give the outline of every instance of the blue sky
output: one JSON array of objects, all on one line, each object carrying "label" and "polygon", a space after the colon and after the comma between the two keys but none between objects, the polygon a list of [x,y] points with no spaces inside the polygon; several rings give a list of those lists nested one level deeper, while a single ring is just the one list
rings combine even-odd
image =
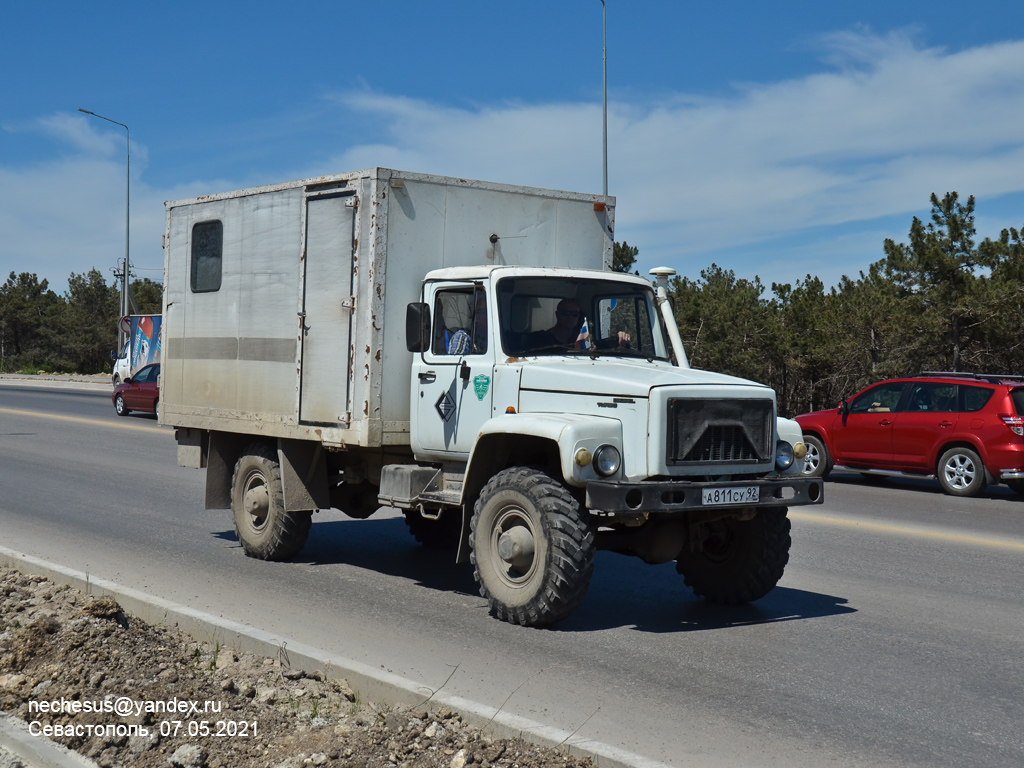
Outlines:
[{"label": "blue sky", "polygon": [[[129,125],[131,132],[131,254],[137,276],[161,279],[164,200],[375,166],[589,192],[601,192],[601,5],[599,0],[285,3],[269,2],[79,3],[6,1],[0,14],[0,273],[33,271],[61,292],[70,273],[98,268],[108,275],[124,251],[125,135],[123,129],[76,111],[79,106]],[[1024,3],[948,2],[698,2],[678,0],[608,0],[609,192],[618,198],[616,238],[639,247],[641,270],[665,264],[693,277],[712,262],[768,284],[818,276],[830,285],[881,258],[883,238],[905,239],[912,216],[927,217],[931,192],[975,194],[979,236],[998,236],[1000,228],[1024,226]]]}]

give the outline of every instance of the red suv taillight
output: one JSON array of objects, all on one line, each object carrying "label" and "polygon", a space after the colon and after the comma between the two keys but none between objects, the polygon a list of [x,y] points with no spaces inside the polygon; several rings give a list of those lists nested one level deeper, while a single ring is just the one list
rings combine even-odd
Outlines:
[{"label": "red suv taillight", "polygon": [[1024,417],[1020,416],[1014,416],[1001,414],[1001,418],[1010,430],[1016,434],[1024,436]]}]

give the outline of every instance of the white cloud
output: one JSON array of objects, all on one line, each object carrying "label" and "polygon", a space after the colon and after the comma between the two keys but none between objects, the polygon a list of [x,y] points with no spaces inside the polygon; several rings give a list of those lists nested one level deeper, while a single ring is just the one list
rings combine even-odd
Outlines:
[{"label": "white cloud", "polygon": [[[612,98],[609,119],[610,192],[618,198],[616,236],[640,247],[642,268],[665,262],[692,275],[722,253],[739,275],[791,282],[812,271],[829,282],[843,273],[853,275],[882,256],[881,241],[870,245],[883,217],[907,215],[897,237],[904,236],[912,213],[926,215],[930,193],[954,190],[990,199],[1024,189],[1024,41],[993,44],[952,53],[915,44],[912,32],[897,32],[882,36],[854,30],[825,37],[823,71],[780,82],[736,85],[733,94],[709,100],[676,93],[636,104]],[[599,192],[601,187],[601,104],[493,104],[461,109],[365,90],[335,97],[352,124],[370,125],[373,138],[330,149],[311,147],[309,155],[320,159],[292,169],[296,178],[377,165],[529,185]],[[56,281],[81,264],[111,267],[123,252],[123,138],[80,115],[53,115],[33,127],[75,149],[78,155],[29,169],[0,169],[0,264],[5,275],[15,261]],[[145,147],[132,147],[132,261],[161,263],[162,200],[249,186],[248,180],[185,180],[175,189],[152,189],[144,183]],[[792,271],[784,249],[793,242]]]},{"label": "white cloud", "polygon": [[40,132],[53,138],[66,143],[86,154],[112,157],[119,154],[123,156],[125,149],[125,137],[103,128],[112,128],[109,124],[101,128],[97,119],[79,114],[59,113],[45,117],[39,118],[32,127]]},{"label": "white cloud", "polygon": [[[93,267],[101,270],[110,282],[110,269],[123,259],[125,246],[125,183],[123,163],[78,157],[18,171],[0,169],[0,230],[5,234],[0,249],[1,282],[10,271],[33,272],[48,279],[55,290],[63,291],[70,272],[86,272]],[[132,189],[132,262],[141,266],[163,266],[159,235],[163,228],[161,202],[141,184]],[[146,272],[146,276],[157,278],[160,274]]]},{"label": "white cloud", "polygon": [[[832,226],[927,208],[929,193],[952,190],[990,197],[1023,189],[1024,136],[1024,42],[999,43],[951,54],[939,49],[916,47],[907,32],[881,36],[849,31],[822,39],[834,69],[785,82],[738,86],[732,97],[709,100],[682,96],[659,103],[625,104],[613,100],[609,122],[610,191],[618,197],[618,233],[659,259],[773,240],[809,227]],[[377,117],[383,127],[382,142],[348,148],[336,161],[341,168],[394,162],[399,167],[540,185],[600,191],[600,106],[576,104],[490,106],[476,110],[444,108],[406,98],[359,92],[341,97],[347,109]],[[868,261],[881,257],[880,243]]]}]

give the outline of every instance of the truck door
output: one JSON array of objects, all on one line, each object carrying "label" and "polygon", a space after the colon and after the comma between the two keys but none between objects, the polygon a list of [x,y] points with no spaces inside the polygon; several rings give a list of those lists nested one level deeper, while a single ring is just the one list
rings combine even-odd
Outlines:
[{"label": "truck door", "polygon": [[337,425],[349,421],[349,388],[350,330],[353,305],[352,270],[356,197],[347,190],[307,198],[303,303],[300,318],[302,325],[302,357],[299,417],[302,423]]},{"label": "truck door", "polygon": [[431,307],[432,330],[430,348],[414,358],[413,385],[417,425],[412,431],[411,445],[419,458],[466,460],[473,448],[480,427],[491,415],[495,351],[488,333],[488,315],[492,316],[490,304],[491,298],[482,284],[446,282],[428,284],[425,299]]}]

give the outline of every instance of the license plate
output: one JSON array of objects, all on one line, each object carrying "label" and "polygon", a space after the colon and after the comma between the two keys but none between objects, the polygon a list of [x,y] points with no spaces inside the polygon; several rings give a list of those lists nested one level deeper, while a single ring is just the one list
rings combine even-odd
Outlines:
[{"label": "license plate", "polygon": [[759,486],[731,486],[729,487],[710,487],[702,489],[702,505],[722,505],[759,503]]}]

